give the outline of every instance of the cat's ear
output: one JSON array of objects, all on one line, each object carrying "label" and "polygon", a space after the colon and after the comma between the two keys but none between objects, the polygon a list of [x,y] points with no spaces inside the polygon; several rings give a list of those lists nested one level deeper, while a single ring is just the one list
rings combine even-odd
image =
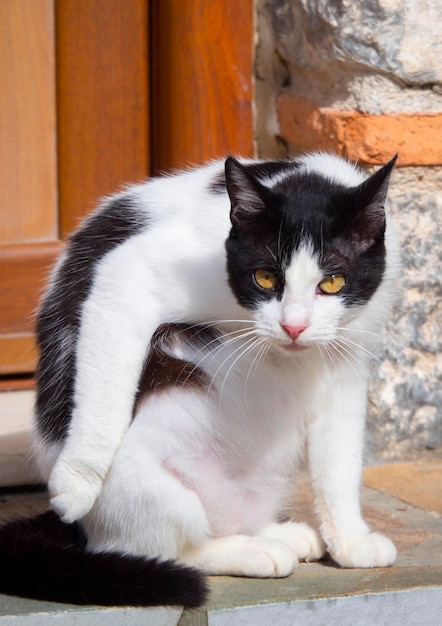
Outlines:
[{"label": "cat's ear", "polygon": [[233,157],[229,156],[225,163],[225,171],[226,185],[231,203],[231,211],[230,216],[233,225],[240,226],[256,220],[256,218],[262,215],[266,208],[264,197],[265,191],[263,186],[255,179],[250,175],[245,167]]},{"label": "cat's ear", "polygon": [[397,159],[397,154],[390,161],[378,170],[361,184],[354,189],[354,200],[352,210],[353,215],[348,229],[362,242],[369,245],[384,233],[385,225],[385,205],[391,173]]}]

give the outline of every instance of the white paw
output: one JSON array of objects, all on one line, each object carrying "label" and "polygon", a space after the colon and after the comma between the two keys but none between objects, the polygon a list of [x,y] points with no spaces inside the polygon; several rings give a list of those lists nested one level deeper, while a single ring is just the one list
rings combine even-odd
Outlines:
[{"label": "white paw", "polygon": [[101,490],[102,484],[102,480],[97,473],[83,467],[77,469],[73,463],[68,464],[59,459],[55,465],[49,480],[48,487],[51,498],[50,500],[51,506],[58,514],[63,521],[67,523],[71,523],[83,517],[89,512]]},{"label": "white paw", "polygon": [[392,565],[396,558],[397,553],[394,545],[389,539],[378,533],[366,533],[366,534],[355,537],[342,542],[337,551],[330,549],[331,555],[336,562],[343,567],[365,568],[378,567],[384,567]]},{"label": "white paw", "polygon": [[298,563],[297,555],[285,544],[279,541],[262,537],[250,537],[243,549],[238,555],[238,570],[235,575],[262,578],[274,578],[285,577],[291,574]]},{"label": "white paw", "polygon": [[312,561],[320,559],[325,553],[326,547],[318,531],[314,529],[307,524],[303,523],[286,522],[281,524],[272,524],[263,529],[260,536],[276,539],[288,545],[292,551],[294,551],[298,559],[304,561]]}]

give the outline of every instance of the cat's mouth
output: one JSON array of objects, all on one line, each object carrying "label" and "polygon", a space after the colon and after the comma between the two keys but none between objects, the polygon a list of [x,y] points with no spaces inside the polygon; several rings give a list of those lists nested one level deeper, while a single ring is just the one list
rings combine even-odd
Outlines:
[{"label": "cat's mouth", "polygon": [[293,342],[287,343],[279,344],[281,348],[285,351],[290,352],[298,352],[306,350],[310,347],[305,345],[300,344],[295,341],[291,341]]}]

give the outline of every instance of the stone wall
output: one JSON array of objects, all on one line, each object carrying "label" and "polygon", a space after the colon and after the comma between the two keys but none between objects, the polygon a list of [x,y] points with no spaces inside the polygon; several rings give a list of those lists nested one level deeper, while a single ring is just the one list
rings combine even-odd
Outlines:
[{"label": "stone wall", "polygon": [[442,448],[442,14],[441,0],[257,0],[258,41],[256,51],[257,145],[260,155],[273,156],[315,149],[333,150],[369,168],[377,167],[398,151],[399,157],[391,187],[391,206],[401,239],[403,269],[395,305],[380,351],[383,362],[374,372],[369,401],[368,446],[370,459],[409,457]]}]

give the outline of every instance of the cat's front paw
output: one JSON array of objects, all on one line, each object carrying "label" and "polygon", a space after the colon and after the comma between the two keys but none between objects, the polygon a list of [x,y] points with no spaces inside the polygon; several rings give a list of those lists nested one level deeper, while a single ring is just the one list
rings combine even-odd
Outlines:
[{"label": "cat's front paw", "polygon": [[389,539],[382,535],[377,533],[368,533],[340,542],[339,546],[336,550],[330,549],[331,555],[336,562],[343,567],[354,568],[362,568],[385,567],[392,565],[396,558],[397,553],[394,545]]},{"label": "cat's front paw", "polygon": [[98,474],[84,468],[78,469],[72,464],[57,462],[55,465],[49,480],[48,487],[51,498],[50,503],[52,508],[60,517],[65,523],[71,523],[84,517],[92,508],[101,490],[102,484],[102,479]]}]

